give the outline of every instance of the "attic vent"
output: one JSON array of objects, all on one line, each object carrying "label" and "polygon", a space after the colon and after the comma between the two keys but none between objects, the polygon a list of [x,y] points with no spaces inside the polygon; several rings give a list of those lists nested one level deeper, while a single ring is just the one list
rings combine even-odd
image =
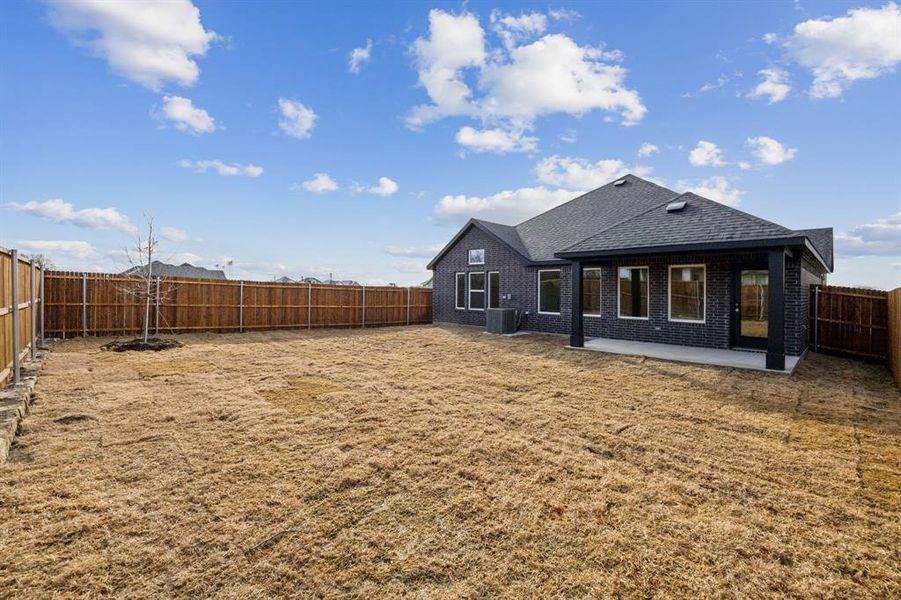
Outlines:
[{"label": "attic vent", "polygon": [[625,179],[621,179],[616,181],[612,184],[616,187],[619,187],[625,184],[626,182],[626,180]]},{"label": "attic vent", "polygon": [[666,207],[666,211],[669,213],[679,212],[683,210],[688,202],[685,201],[680,201],[674,202],[669,203]]}]

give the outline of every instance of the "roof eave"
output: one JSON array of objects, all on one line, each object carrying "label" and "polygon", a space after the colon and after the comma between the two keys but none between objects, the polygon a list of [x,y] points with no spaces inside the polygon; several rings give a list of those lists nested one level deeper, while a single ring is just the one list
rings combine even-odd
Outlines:
[{"label": "roof eave", "polygon": [[[808,248],[812,246],[805,236],[793,236],[791,237],[762,239],[758,240],[737,240],[713,242],[705,242],[689,244],[677,244],[606,250],[578,251],[566,251],[555,253],[557,257],[566,259],[597,258],[639,255],[681,253],[712,251],[722,251],[773,248],[789,246],[804,246]],[[815,256],[828,268],[822,258],[814,249]]]}]

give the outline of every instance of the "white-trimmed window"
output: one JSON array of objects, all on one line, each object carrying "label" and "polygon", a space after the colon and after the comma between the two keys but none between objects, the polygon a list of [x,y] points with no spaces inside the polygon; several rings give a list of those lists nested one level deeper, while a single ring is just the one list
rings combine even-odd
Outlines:
[{"label": "white-trimmed window", "polygon": [[481,265],[485,264],[485,249],[470,249],[468,252],[468,265]]},{"label": "white-trimmed window", "polygon": [[668,301],[669,321],[701,323],[705,322],[706,284],[706,266],[702,264],[694,264],[692,265],[673,265],[669,267]]},{"label": "white-trimmed window", "polygon": [[583,315],[588,316],[597,317],[601,316],[601,269],[592,267],[583,269],[582,284],[583,306]]},{"label": "white-trimmed window", "polygon": [[648,319],[649,296],[648,292],[649,268],[645,266],[625,266],[617,268],[618,278],[618,317],[625,319]]},{"label": "white-trimmed window", "polygon": [[462,272],[455,273],[455,308],[459,310],[465,310],[466,306],[466,274]]},{"label": "white-trimmed window", "polygon": [[469,309],[476,311],[484,311],[485,307],[485,272],[469,272]]},{"label": "white-trimmed window", "polygon": [[488,273],[488,308],[500,308],[499,276],[499,272],[493,271]]},{"label": "white-trimmed window", "polygon": [[561,269],[546,269],[538,271],[538,312],[542,314],[560,314],[561,280]]}]

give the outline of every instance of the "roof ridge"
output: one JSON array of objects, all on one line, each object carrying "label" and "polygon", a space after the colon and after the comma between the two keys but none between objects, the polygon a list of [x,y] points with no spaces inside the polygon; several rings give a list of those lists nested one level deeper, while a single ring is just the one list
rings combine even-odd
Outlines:
[{"label": "roof ridge", "polygon": [[547,214],[549,212],[572,203],[598,191],[613,185],[618,181],[630,177],[647,184],[655,186],[673,193],[677,193],[663,186],[637,176],[631,173],[625,173],[622,177],[616,178],[605,184],[596,188],[584,192],[568,201],[553,207],[547,210],[521,222],[514,226],[517,230],[521,226]]},{"label": "roof ridge", "polygon": [[586,237],[571,244],[562,250],[561,252],[599,235],[627,222],[642,216],[662,206],[670,203],[689,193],[687,192],[683,192],[671,198],[650,207],[645,210],[614,223]]}]

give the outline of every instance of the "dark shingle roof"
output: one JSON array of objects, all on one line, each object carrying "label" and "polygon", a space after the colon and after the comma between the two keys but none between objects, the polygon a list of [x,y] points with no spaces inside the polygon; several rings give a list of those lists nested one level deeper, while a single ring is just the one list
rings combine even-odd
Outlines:
[{"label": "dark shingle roof", "polygon": [[[177,277],[224,280],[227,279],[223,270],[213,270],[195,266],[188,263],[184,263],[180,265],[174,265],[157,261],[152,261],[151,272],[152,276],[167,277]],[[130,275],[145,272],[146,269],[139,267],[133,267],[122,274]]]},{"label": "dark shingle roof", "polygon": [[516,227],[477,219],[472,220],[481,225],[519,253],[527,257],[530,255],[518,233]]},{"label": "dark shingle roof", "polygon": [[[476,226],[490,233],[532,262],[558,261],[572,255],[611,252],[631,249],[716,244],[749,247],[770,240],[781,240],[788,244],[797,244],[805,236],[822,258],[828,269],[832,271],[832,229],[793,230],[691,193],[680,194],[630,174],[620,179],[626,183],[618,186],[613,182],[512,227],[472,218],[429,264],[430,269],[450,249],[469,227]],[[686,202],[685,209],[668,213],[666,205],[677,199]]]},{"label": "dark shingle roof", "polygon": [[812,229],[796,230],[797,234],[806,236],[825,262],[830,271],[833,269],[833,228],[819,228],[817,229]]},{"label": "dark shingle roof", "polygon": [[636,216],[614,225],[562,250],[562,252],[575,252],[602,251],[716,242],[762,240],[792,237],[798,235],[787,228],[691,193],[680,195],[679,200],[687,202],[683,210],[671,213],[666,210],[667,202],[662,203]]},{"label": "dark shingle roof", "polygon": [[591,235],[677,196],[676,192],[632,175],[627,175],[621,179],[627,183],[616,187],[613,182],[587,193],[524,222],[514,227],[533,261],[555,260],[554,254]]}]

